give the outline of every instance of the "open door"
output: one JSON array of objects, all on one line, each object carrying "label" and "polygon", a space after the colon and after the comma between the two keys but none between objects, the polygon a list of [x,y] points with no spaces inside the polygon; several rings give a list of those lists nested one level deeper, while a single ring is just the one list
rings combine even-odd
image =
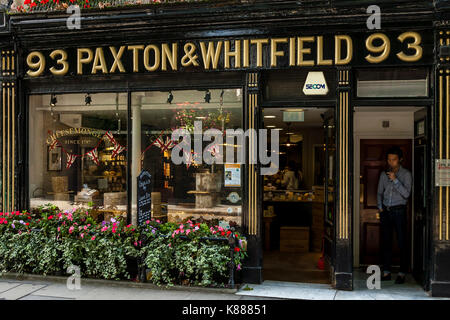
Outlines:
[{"label": "open door", "polygon": [[423,109],[415,113],[415,120],[414,159],[414,210],[413,214],[414,232],[413,240],[414,244],[413,259],[413,276],[427,291],[428,267],[428,254],[429,236],[428,228],[431,222],[431,218],[428,210],[430,201],[429,197],[430,191],[428,182],[430,179],[429,175],[430,169],[430,151],[428,143],[428,125],[427,110]]},{"label": "open door", "polygon": [[328,190],[325,192],[324,207],[324,225],[323,248],[326,268],[330,269],[330,268],[334,263],[334,251],[335,235],[334,231],[335,217],[335,179],[336,157],[336,146],[335,127],[334,110],[331,110],[323,114],[324,127],[325,149],[325,169],[324,190]]}]

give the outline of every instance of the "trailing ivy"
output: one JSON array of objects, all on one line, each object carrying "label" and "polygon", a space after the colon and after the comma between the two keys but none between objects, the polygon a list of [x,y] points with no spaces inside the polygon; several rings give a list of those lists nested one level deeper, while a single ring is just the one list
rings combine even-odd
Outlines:
[{"label": "trailing ivy", "polygon": [[[228,280],[230,263],[233,262],[238,271],[246,255],[243,244],[243,240],[237,232],[190,221],[183,224],[161,223],[157,220],[150,220],[142,227],[127,225],[122,221],[114,218],[107,222],[98,223],[93,220],[88,211],[80,209],[62,212],[56,207],[49,205],[30,213],[26,212],[0,213],[0,272],[11,272],[56,275],[67,274],[66,270],[72,266],[78,266],[83,277],[106,279],[130,279],[137,273],[131,274],[133,264],[137,268],[138,258],[142,258],[141,267],[148,269],[150,281],[159,285],[172,285],[176,284],[210,286],[223,286]],[[230,247],[228,243],[231,238],[237,243],[232,261],[230,257]]]}]

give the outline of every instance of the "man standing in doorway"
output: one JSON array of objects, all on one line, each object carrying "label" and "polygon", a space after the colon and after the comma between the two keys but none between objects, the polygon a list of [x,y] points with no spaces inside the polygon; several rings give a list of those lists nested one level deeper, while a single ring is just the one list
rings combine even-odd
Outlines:
[{"label": "man standing in doorway", "polygon": [[382,280],[391,280],[392,248],[392,239],[393,229],[395,229],[401,256],[400,271],[395,283],[400,284],[404,283],[406,274],[408,270],[408,256],[406,244],[407,240],[407,203],[411,193],[412,179],[411,172],[401,166],[403,158],[402,150],[398,147],[391,147],[387,153],[387,161],[390,168],[380,174],[377,196],[377,204],[380,215],[381,223],[383,270]]}]

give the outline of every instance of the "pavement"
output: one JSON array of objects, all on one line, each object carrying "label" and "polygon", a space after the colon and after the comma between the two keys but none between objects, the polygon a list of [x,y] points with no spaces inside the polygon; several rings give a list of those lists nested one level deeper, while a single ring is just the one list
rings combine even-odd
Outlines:
[{"label": "pavement", "polygon": [[274,298],[309,300],[450,300],[450,298],[444,298],[432,297],[413,279],[411,275],[408,275],[404,284],[394,284],[396,276],[394,273],[391,281],[381,281],[381,289],[368,289],[367,282],[368,275],[359,270],[355,270],[354,275],[353,290],[349,291],[337,290],[333,288],[329,284],[303,283],[275,281],[265,281],[259,285],[247,285],[253,290],[243,290],[242,286],[236,295],[246,295],[255,297]]},{"label": "pavement", "polygon": [[329,284],[313,284],[277,281],[264,281],[261,285],[247,284],[242,285],[239,290],[226,290],[194,288],[158,288],[154,286],[137,286],[130,283],[117,283],[103,280],[99,281],[85,280],[81,279],[81,285],[79,290],[70,290],[64,281],[43,277],[27,278],[23,280],[0,277],[0,300],[271,300],[288,299],[311,300],[450,300],[450,298],[439,298],[431,297],[413,280],[409,278],[405,284],[399,285],[394,284],[394,280],[382,283],[380,290],[371,290],[367,288],[365,274],[355,274],[354,291],[341,291],[334,289]]},{"label": "pavement", "polygon": [[106,284],[83,284],[83,279],[81,279],[81,285],[79,290],[70,290],[65,283],[54,282],[50,281],[28,280],[20,280],[0,279],[0,300],[256,300],[266,300],[271,298],[236,295],[233,293],[217,293],[209,291],[205,292],[186,290],[155,289],[118,286],[113,286]]}]

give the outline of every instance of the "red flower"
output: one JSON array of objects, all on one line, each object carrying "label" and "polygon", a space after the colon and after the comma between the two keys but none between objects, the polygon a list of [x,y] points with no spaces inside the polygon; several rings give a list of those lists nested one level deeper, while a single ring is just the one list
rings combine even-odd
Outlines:
[{"label": "red flower", "polygon": [[25,223],[26,226],[29,226],[29,223]]},{"label": "red flower", "polygon": [[48,220],[50,220],[54,217],[52,215],[48,217]]},{"label": "red flower", "polygon": [[30,4],[30,8],[32,8],[37,5],[36,4],[35,2],[31,2]]},{"label": "red flower", "polygon": [[227,238],[231,233],[231,231],[227,231]]},{"label": "red flower", "polygon": [[234,250],[235,252],[239,252],[240,250],[240,248],[239,247],[235,247]]}]

